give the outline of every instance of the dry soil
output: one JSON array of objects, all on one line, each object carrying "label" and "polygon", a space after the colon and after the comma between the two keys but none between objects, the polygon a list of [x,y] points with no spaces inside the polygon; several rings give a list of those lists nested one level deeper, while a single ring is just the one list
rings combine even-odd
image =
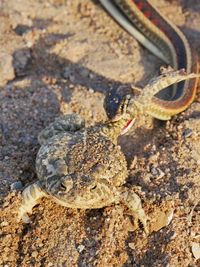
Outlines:
[{"label": "dry soil", "polygon": [[[0,0],[0,194],[1,198],[0,221],[0,267],[54,266],[107,267],[153,266],[190,267],[200,266],[198,259],[200,236],[199,222],[200,218],[198,202],[200,195],[200,104],[195,103],[185,112],[165,124],[146,116],[139,118],[133,129],[119,140],[127,159],[130,172],[126,186],[133,187],[142,199],[144,208],[149,217],[150,234],[146,237],[141,226],[133,232],[129,216],[124,213],[121,205],[114,205],[103,209],[86,211],[69,209],[59,206],[47,199],[42,201],[34,209],[30,224],[23,224],[15,219],[21,199],[20,189],[37,179],[35,171],[35,159],[39,146],[36,135],[59,115],[75,112],[85,118],[88,126],[107,119],[102,106],[105,94],[111,88],[121,86],[125,88],[133,83],[142,86],[152,77],[157,74],[162,63],[142,47],[110,18],[97,1],[81,0],[49,0],[45,1],[9,0]],[[200,55],[200,2],[195,0],[160,1],[152,0],[161,12],[182,29],[193,44],[196,50]]]}]

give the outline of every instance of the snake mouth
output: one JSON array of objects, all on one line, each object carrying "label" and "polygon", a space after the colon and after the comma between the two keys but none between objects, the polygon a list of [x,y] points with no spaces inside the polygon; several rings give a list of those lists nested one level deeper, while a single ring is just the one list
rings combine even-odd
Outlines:
[{"label": "snake mouth", "polygon": [[123,135],[127,133],[133,125],[135,121],[135,117],[134,119],[128,120],[126,125],[124,127],[121,132],[121,135]]}]

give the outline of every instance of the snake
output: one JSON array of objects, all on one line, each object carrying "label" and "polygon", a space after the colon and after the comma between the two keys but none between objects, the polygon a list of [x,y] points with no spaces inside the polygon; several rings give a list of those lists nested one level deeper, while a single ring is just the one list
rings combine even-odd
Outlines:
[{"label": "snake", "polygon": [[[99,0],[102,5],[109,14],[131,35],[136,39],[147,49],[156,56],[161,59],[164,64],[166,64],[174,69],[184,69],[188,73],[199,73],[199,63],[197,55],[186,37],[182,31],[162,14],[149,0]],[[171,95],[161,97],[156,95],[152,98],[150,114],[154,117],[162,120],[166,120],[188,108],[195,98],[197,91],[198,81],[198,77],[183,81],[175,85],[171,91]]]}]

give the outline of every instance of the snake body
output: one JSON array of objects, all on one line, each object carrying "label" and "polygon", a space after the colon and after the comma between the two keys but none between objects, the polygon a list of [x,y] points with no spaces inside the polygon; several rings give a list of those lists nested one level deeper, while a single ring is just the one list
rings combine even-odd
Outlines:
[{"label": "snake body", "polygon": [[[198,59],[191,47],[185,35],[172,23],[160,13],[156,7],[152,5],[150,1],[146,0],[100,0],[101,3],[110,14],[123,28],[133,36],[145,47],[151,52],[162,60],[166,64],[175,69],[185,69],[187,73],[198,73]],[[173,90],[173,94],[169,97],[169,95],[165,95],[164,97],[154,97],[151,102],[150,114],[154,117],[164,120],[170,119],[170,117],[183,111],[192,103],[195,97],[198,83],[198,77],[191,80],[185,80],[175,86]]]}]

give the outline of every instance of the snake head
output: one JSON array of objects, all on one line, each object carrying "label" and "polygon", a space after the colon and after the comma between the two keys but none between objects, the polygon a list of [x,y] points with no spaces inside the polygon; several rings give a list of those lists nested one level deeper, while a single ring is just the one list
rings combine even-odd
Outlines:
[{"label": "snake head", "polygon": [[[165,101],[165,96],[167,96],[162,94],[162,90],[164,90],[170,86],[175,84],[186,80],[200,77],[200,74],[196,73],[191,73],[187,74],[184,69],[178,70],[170,70],[172,69],[164,71],[161,75],[150,80],[148,84],[142,89],[136,88],[125,89],[121,87],[117,89],[112,89],[105,98],[104,107],[106,111],[108,118],[112,121],[116,121],[122,118],[125,119],[131,118],[130,119],[136,118],[140,114],[148,114],[158,119],[163,120],[168,120],[174,115],[186,109],[190,105],[193,100],[194,94],[189,94],[191,95],[188,99],[187,103],[177,108],[177,102],[172,100],[169,95]],[[173,109],[169,113],[169,100],[173,105]],[[187,94],[185,93],[182,98],[179,102],[184,101],[182,99],[187,98]],[[134,90],[138,91],[139,95],[132,94]],[[164,99],[160,99],[158,94],[160,93]]]},{"label": "snake head", "polygon": [[128,108],[130,101],[133,97],[133,92],[131,89],[131,88],[118,87],[117,89],[115,88],[109,91],[105,97],[104,104],[104,108],[106,112],[108,118],[112,121],[116,121],[123,117],[128,116]]}]

